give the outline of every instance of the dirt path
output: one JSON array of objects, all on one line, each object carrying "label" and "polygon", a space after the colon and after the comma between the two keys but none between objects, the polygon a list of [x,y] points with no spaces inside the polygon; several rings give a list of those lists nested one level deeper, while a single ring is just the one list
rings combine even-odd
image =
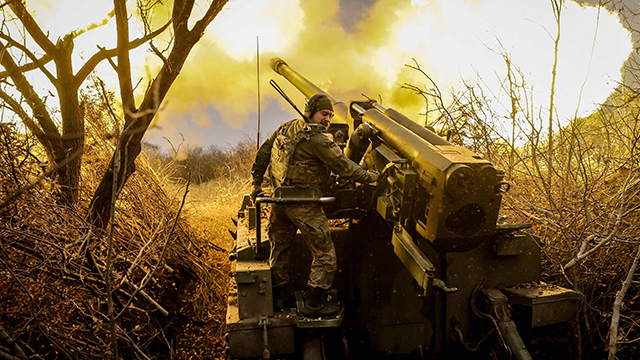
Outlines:
[{"label": "dirt path", "polygon": [[[209,264],[214,264],[214,270],[207,282],[202,287],[215,292],[214,302],[199,310],[207,314],[197,313],[198,309],[194,308],[195,313],[191,315],[191,322],[186,326],[180,347],[184,351],[177,356],[182,359],[195,359],[226,358],[224,351],[226,344],[224,339],[225,331],[226,305],[229,267],[228,254],[234,244],[228,230],[234,227],[231,219],[236,217],[243,195],[249,191],[248,181],[242,182],[211,182],[190,187],[185,206],[185,217],[205,251],[203,255]],[[184,188],[179,193],[183,194]]]}]

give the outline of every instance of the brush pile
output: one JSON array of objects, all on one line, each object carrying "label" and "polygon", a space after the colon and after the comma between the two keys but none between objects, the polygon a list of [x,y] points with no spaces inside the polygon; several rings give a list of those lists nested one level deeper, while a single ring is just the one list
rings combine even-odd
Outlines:
[{"label": "brush pile", "polygon": [[513,186],[503,201],[503,213],[508,215],[508,222],[532,223],[532,233],[542,238],[546,245],[542,248],[543,276],[545,281],[574,289],[583,294],[575,329],[577,352],[585,359],[601,359],[614,354],[617,359],[638,359],[640,334],[640,273],[637,269],[640,258],[640,232],[637,225],[640,220],[640,176],[638,139],[640,135],[636,120],[640,111],[637,102],[620,99],[620,104],[603,105],[602,109],[589,117],[575,120],[555,135],[552,154],[538,138],[529,145],[500,156]]},{"label": "brush pile", "polygon": [[[501,105],[513,110],[507,120],[495,110],[500,101],[484,90],[483,84],[469,84],[453,96],[454,101],[446,109],[439,90],[407,84],[402,86],[433,102],[439,115],[431,124],[453,143],[464,146],[492,161],[496,167],[505,170],[505,178],[512,186],[503,197],[500,220],[509,224],[528,223],[532,225],[530,232],[542,239],[542,276],[544,281],[573,289],[583,294],[574,324],[576,359],[638,359],[640,354],[640,234],[637,224],[640,220],[640,125],[639,79],[635,77],[631,87],[621,86],[598,111],[584,118],[575,118],[561,129],[556,123],[549,132],[549,118],[530,107],[529,99],[533,98],[522,74],[516,71],[503,79],[511,91],[508,103]],[[639,64],[633,61],[631,72],[635,74]],[[408,67],[420,71],[418,65]]]},{"label": "brush pile", "polygon": [[[85,221],[89,199],[100,179],[113,148],[96,117],[93,117],[83,159],[81,199],[78,209],[57,205],[55,195],[56,181],[42,176],[46,163],[34,140],[17,132],[11,124],[1,124],[0,165],[0,354],[1,359],[45,358],[50,359],[90,359],[113,358],[115,342],[120,358],[218,358],[224,356],[225,306],[228,281],[228,260],[229,236],[221,223],[213,232],[205,227],[216,224],[190,225],[189,216],[196,216],[194,207],[181,203],[189,184],[183,183],[175,194],[167,192],[163,179],[140,159],[136,165],[137,170],[118,197],[113,224],[104,231],[93,227]],[[111,305],[106,290],[111,289]],[[109,257],[110,241],[113,245]]]}]

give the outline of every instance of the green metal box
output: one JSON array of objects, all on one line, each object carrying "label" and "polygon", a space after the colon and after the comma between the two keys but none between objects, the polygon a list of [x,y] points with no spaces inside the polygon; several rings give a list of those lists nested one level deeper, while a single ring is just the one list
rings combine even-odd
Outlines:
[{"label": "green metal box", "polygon": [[573,320],[575,317],[580,296],[578,292],[568,289],[552,285],[541,283],[543,284],[529,284],[505,289],[504,292],[509,299],[509,303],[530,307],[531,309],[531,327],[534,328]]}]

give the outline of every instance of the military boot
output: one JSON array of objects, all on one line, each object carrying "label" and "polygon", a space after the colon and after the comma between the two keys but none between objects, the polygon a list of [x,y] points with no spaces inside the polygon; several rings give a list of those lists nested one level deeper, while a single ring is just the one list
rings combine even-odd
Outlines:
[{"label": "military boot", "polygon": [[338,314],[340,309],[338,305],[334,303],[326,301],[323,297],[323,289],[313,287],[309,287],[304,303],[304,307],[301,311],[301,314],[307,317],[318,317],[329,316]]},{"label": "military boot", "polygon": [[273,288],[273,300],[274,310],[277,312],[281,311],[286,308],[290,308],[289,296],[284,286],[277,286]]}]

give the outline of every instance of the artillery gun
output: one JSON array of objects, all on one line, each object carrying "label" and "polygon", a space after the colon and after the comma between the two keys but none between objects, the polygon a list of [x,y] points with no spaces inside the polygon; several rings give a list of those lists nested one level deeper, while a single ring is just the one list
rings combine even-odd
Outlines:
[{"label": "artillery gun", "polygon": [[[301,356],[305,358],[346,358],[414,357],[437,358],[480,354],[492,358],[532,359],[527,345],[541,333],[548,333],[575,318],[579,296],[575,291],[541,283],[540,238],[521,232],[528,225],[498,225],[497,220],[503,194],[510,189],[502,171],[468,149],[452,144],[393,109],[385,108],[373,100],[344,103],[336,100],[296,72],[279,58],[273,58],[270,66],[309,98],[318,93],[325,93],[334,102],[335,116],[328,130],[350,159],[380,173],[377,185],[351,184],[337,179],[330,192],[321,193],[318,189],[275,188],[271,196],[257,198],[254,206],[246,195],[239,212],[236,231],[230,231],[237,244],[229,257],[232,261],[232,277],[227,316],[228,355],[232,358]],[[307,319],[299,314],[303,299],[296,291],[296,306],[274,313],[265,223],[261,220],[265,203],[309,202],[323,202],[328,219],[332,219],[332,236],[338,256],[339,272],[334,283],[333,299],[344,305],[338,317]],[[291,263],[291,278],[295,288],[304,288],[312,257],[301,239],[291,251],[298,258]]]}]

